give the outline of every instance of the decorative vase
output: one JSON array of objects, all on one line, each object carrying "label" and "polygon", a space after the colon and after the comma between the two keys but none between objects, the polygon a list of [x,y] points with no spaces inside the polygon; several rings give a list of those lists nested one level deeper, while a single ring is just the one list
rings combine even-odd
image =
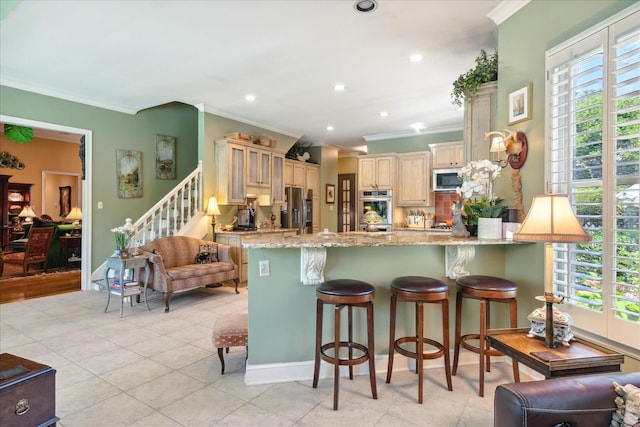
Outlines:
[{"label": "decorative vase", "polygon": [[484,218],[480,217],[482,218],[478,218],[478,239],[502,239],[502,218]]},{"label": "decorative vase", "polygon": [[477,232],[478,226],[477,224],[466,224],[466,227],[470,234],[470,236],[477,236]]},{"label": "decorative vase", "polygon": [[121,249],[123,250],[116,249],[114,252],[114,256],[122,259],[126,259],[130,257],[130,254],[128,249]]}]

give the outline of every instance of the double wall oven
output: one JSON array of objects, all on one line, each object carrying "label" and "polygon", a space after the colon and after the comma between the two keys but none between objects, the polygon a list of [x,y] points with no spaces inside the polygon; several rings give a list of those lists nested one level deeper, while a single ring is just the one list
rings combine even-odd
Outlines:
[{"label": "double wall oven", "polygon": [[391,230],[393,224],[392,215],[393,210],[392,195],[392,190],[368,190],[364,191],[360,191],[358,202],[358,229],[364,230],[368,225],[359,221],[367,210],[374,210],[382,217],[383,222],[375,225],[380,231]]}]

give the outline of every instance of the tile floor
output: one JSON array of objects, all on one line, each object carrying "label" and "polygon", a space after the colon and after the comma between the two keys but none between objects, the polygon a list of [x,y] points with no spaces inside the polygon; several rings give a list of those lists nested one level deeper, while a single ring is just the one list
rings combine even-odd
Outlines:
[{"label": "tile floor", "polygon": [[377,374],[378,400],[371,399],[368,376],[341,380],[339,411],[332,411],[332,379],[321,380],[318,389],[313,389],[310,381],[249,386],[244,384],[244,348],[232,348],[226,360],[226,375],[220,375],[220,362],[211,342],[211,331],[216,318],[227,313],[247,311],[247,291],[244,287],[237,296],[232,288],[202,289],[173,296],[170,313],[165,314],[161,297],[157,294],[150,297],[151,313],[140,306],[125,305],[123,319],[119,318],[119,298],[112,298],[108,313],[103,313],[107,294],[93,291],[78,292],[0,305],[0,350],[52,366],[56,369],[56,409],[60,426],[303,426],[479,426],[493,426],[493,392],[498,384],[511,382],[511,366],[504,363],[495,363],[487,377],[484,399],[477,395],[477,365],[461,366],[453,380],[454,392],[447,391],[443,368],[426,370],[424,405],[416,403],[417,379],[411,372],[394,372],[391,384],[386,384],[384,371]]}]

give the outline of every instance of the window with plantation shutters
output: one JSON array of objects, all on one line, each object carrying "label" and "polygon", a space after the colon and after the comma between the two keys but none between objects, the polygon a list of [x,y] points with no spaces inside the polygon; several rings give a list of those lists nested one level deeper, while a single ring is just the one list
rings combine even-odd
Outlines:
[{"label": "window with plantation shutters", "polygon": [[587,243],[554,245],[553,276],[554,292],[564,296],[567,304],[561,308],[574,316],[574,327],[636,349],[640,348],[640,63],[640,12],[636,6],[590,32],[547,52],[546,114],[547,124],[546,175],[550,192],[568,195],[579,219],[593,240]]}]

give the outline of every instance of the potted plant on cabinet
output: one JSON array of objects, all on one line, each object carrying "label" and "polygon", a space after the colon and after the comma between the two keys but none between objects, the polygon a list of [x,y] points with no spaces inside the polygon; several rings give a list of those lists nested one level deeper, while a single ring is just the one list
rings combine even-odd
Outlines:
[{"label": "potted plant on cabinet", "polygon": [[456,105],[461,106],[477,93],[478,89],[482,84],[490,82],[497,81],[498,77],[498,54],[495,50],[490,56],[485,50],[481,50],[480,54],[475,60],[476,66],[465,73],[460,75],[453,83],[453,89],[451,95],[453,101]]}]

